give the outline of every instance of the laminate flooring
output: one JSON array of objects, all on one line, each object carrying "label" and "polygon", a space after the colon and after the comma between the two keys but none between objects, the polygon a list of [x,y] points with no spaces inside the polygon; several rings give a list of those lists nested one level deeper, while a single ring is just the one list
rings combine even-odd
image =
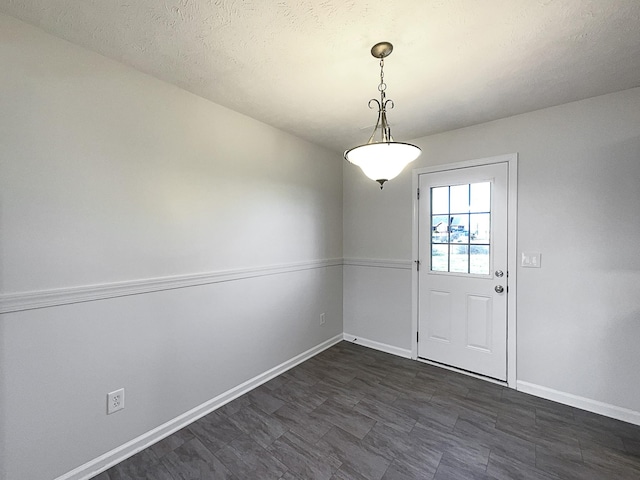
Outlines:
[{"label": "laminate flooring", "polygon": [[640,427],[545,400],[454,372],[376,351],[346,342],[342,342],[231,402],[134,456],[98,475],[94,480],[299,479],[383,479],[387,480],[422,479],[525,479],[538,480],[561,479],[640,479]]}]

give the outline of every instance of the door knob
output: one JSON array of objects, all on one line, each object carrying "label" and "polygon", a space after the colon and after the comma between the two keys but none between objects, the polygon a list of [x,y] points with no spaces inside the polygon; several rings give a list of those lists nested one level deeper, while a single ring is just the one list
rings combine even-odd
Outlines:
[{"label": "door knob", "polygon": [[502,277],[504,274],[502,270],[497,270],[495,273],[496,277]]},{"label": "door knob", "polygon": [[495,288],[495,291],[498,293],[503,293],[504,289],[503,286],[499,285],[498,284]]}]

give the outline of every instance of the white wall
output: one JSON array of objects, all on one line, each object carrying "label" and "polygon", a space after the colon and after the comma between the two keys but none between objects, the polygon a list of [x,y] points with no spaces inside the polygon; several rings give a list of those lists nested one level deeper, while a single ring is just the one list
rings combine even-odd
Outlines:
[{"label": "white wall", "polygon": [[[0,285],[4,312],[0,324],[0,480],[56,478],[342,332],[342,266],[325,260],[342,258],[342,161],[340,156],[46,34],[9,17],[0,15]],[[102,293],[113,283],[154,285],[158,278],[242,270],[241,279],[213,276],[205,284],[119,297],[67,304],[93,284]],[[106,392],[125,387],[126,409],[106,417]],[[29,306],[61,289],[56,305],[32,310]],[[325,312],[328,323],[320,327],[319,314]]]},{"label": "white wall", "polygon": [[360,344],[409,358],[411,357],[411,322],[405,320],[411,316],[411,262],[375,262],[370,259],[349,259],[344,266],[344,288],[343,317],[350,320],[345,325],[345,338]]},{"label": "white wall", "polygon": [[[640,420],[640,384],[637,373],[640,357],[640,257],[636,252],[640,229],[638,215],[640,204],[640,88],[637,88],[415,140],[424,152],[413,168],[518,152],[519,156],[518,203],[518,251],[541,251],[542,269],[518,269],[517,328],[517,374],[519,385],[566,395],[597,407],[599,403]],[[381,191],[355,167],[344,165],[344,257],[411,261],[412,197],[410,168]],[[347,267],[361,272],[345,275],[345,332],[407,349],[411,344],[411,331],[399,341],[397,332],[408,332],[411,320],[405,292],[397,293],[394,299],[376,297],[355,280],[359,276],[372,277],[371,267]],[[349,303],[371,304],[369,318],[358,318]],[[410,271],[406,269],[404,283],[410,284]],[[388,284],[387,292],[396,292],[394,285]],[[393,303],[376,310],[382,301]]]}]

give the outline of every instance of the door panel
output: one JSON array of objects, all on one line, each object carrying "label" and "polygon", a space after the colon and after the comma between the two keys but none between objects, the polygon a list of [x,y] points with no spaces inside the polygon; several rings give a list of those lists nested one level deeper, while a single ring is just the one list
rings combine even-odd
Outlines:
[{"label": "door panel", "polygon": [[488,297],[473,295],[467,295],[467,323],[466,327],[467,331],[467,346],[473,348],[479,349],[491,353],[492,349],[492,299]]},{"label": "door panel", "polygon": [[[493,275],[496,270],[507,271],[507,162],[464,168],[419,175],[419,181],[421,194],[419,202],[419,256],[421,267],[418,273],[418,328],[421,333],[418,347],[419,357],[470,371],[501,380],[506,380],[507,312],[507,278]],[[501,293],[495,289],[499,284],[504,289]]]},{"label": "door panel", "polygon": [[429,338],[434,340],[443,341],[447,343],[451,342],[451,294],[447,292],[443,292],[432,290],[429,293],[431,298],[429,303],[430,309],[430,317],[432,320],[429,324]]}]

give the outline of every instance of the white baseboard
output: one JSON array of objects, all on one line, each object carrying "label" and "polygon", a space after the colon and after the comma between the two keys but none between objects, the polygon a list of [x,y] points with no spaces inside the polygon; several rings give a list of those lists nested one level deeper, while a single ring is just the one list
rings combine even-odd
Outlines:
[{"label": "white baseboard", "polygon": [[353,334],[344,333],[344,339],[349,342],[354,343],[370,348],[391,354],[406,358],[411,358],[411,350],[405,349],[382,343],[364,338],[352,335]]},{"label": "white baseboard", "polygon": [[575,395],[522,381],[517,381],[517,390],[543,398],[581,409],[637,425],[640,425],[640,412]]},{"label": "white baseboard", "polygon": [[128,458],[217,409],[229,402],[327,349],[343,340],[344,335],[340,334],[249,380],[237,386],[152,430],[57,478],[56,480],[86,480],[106,470],[112,466]]}]

